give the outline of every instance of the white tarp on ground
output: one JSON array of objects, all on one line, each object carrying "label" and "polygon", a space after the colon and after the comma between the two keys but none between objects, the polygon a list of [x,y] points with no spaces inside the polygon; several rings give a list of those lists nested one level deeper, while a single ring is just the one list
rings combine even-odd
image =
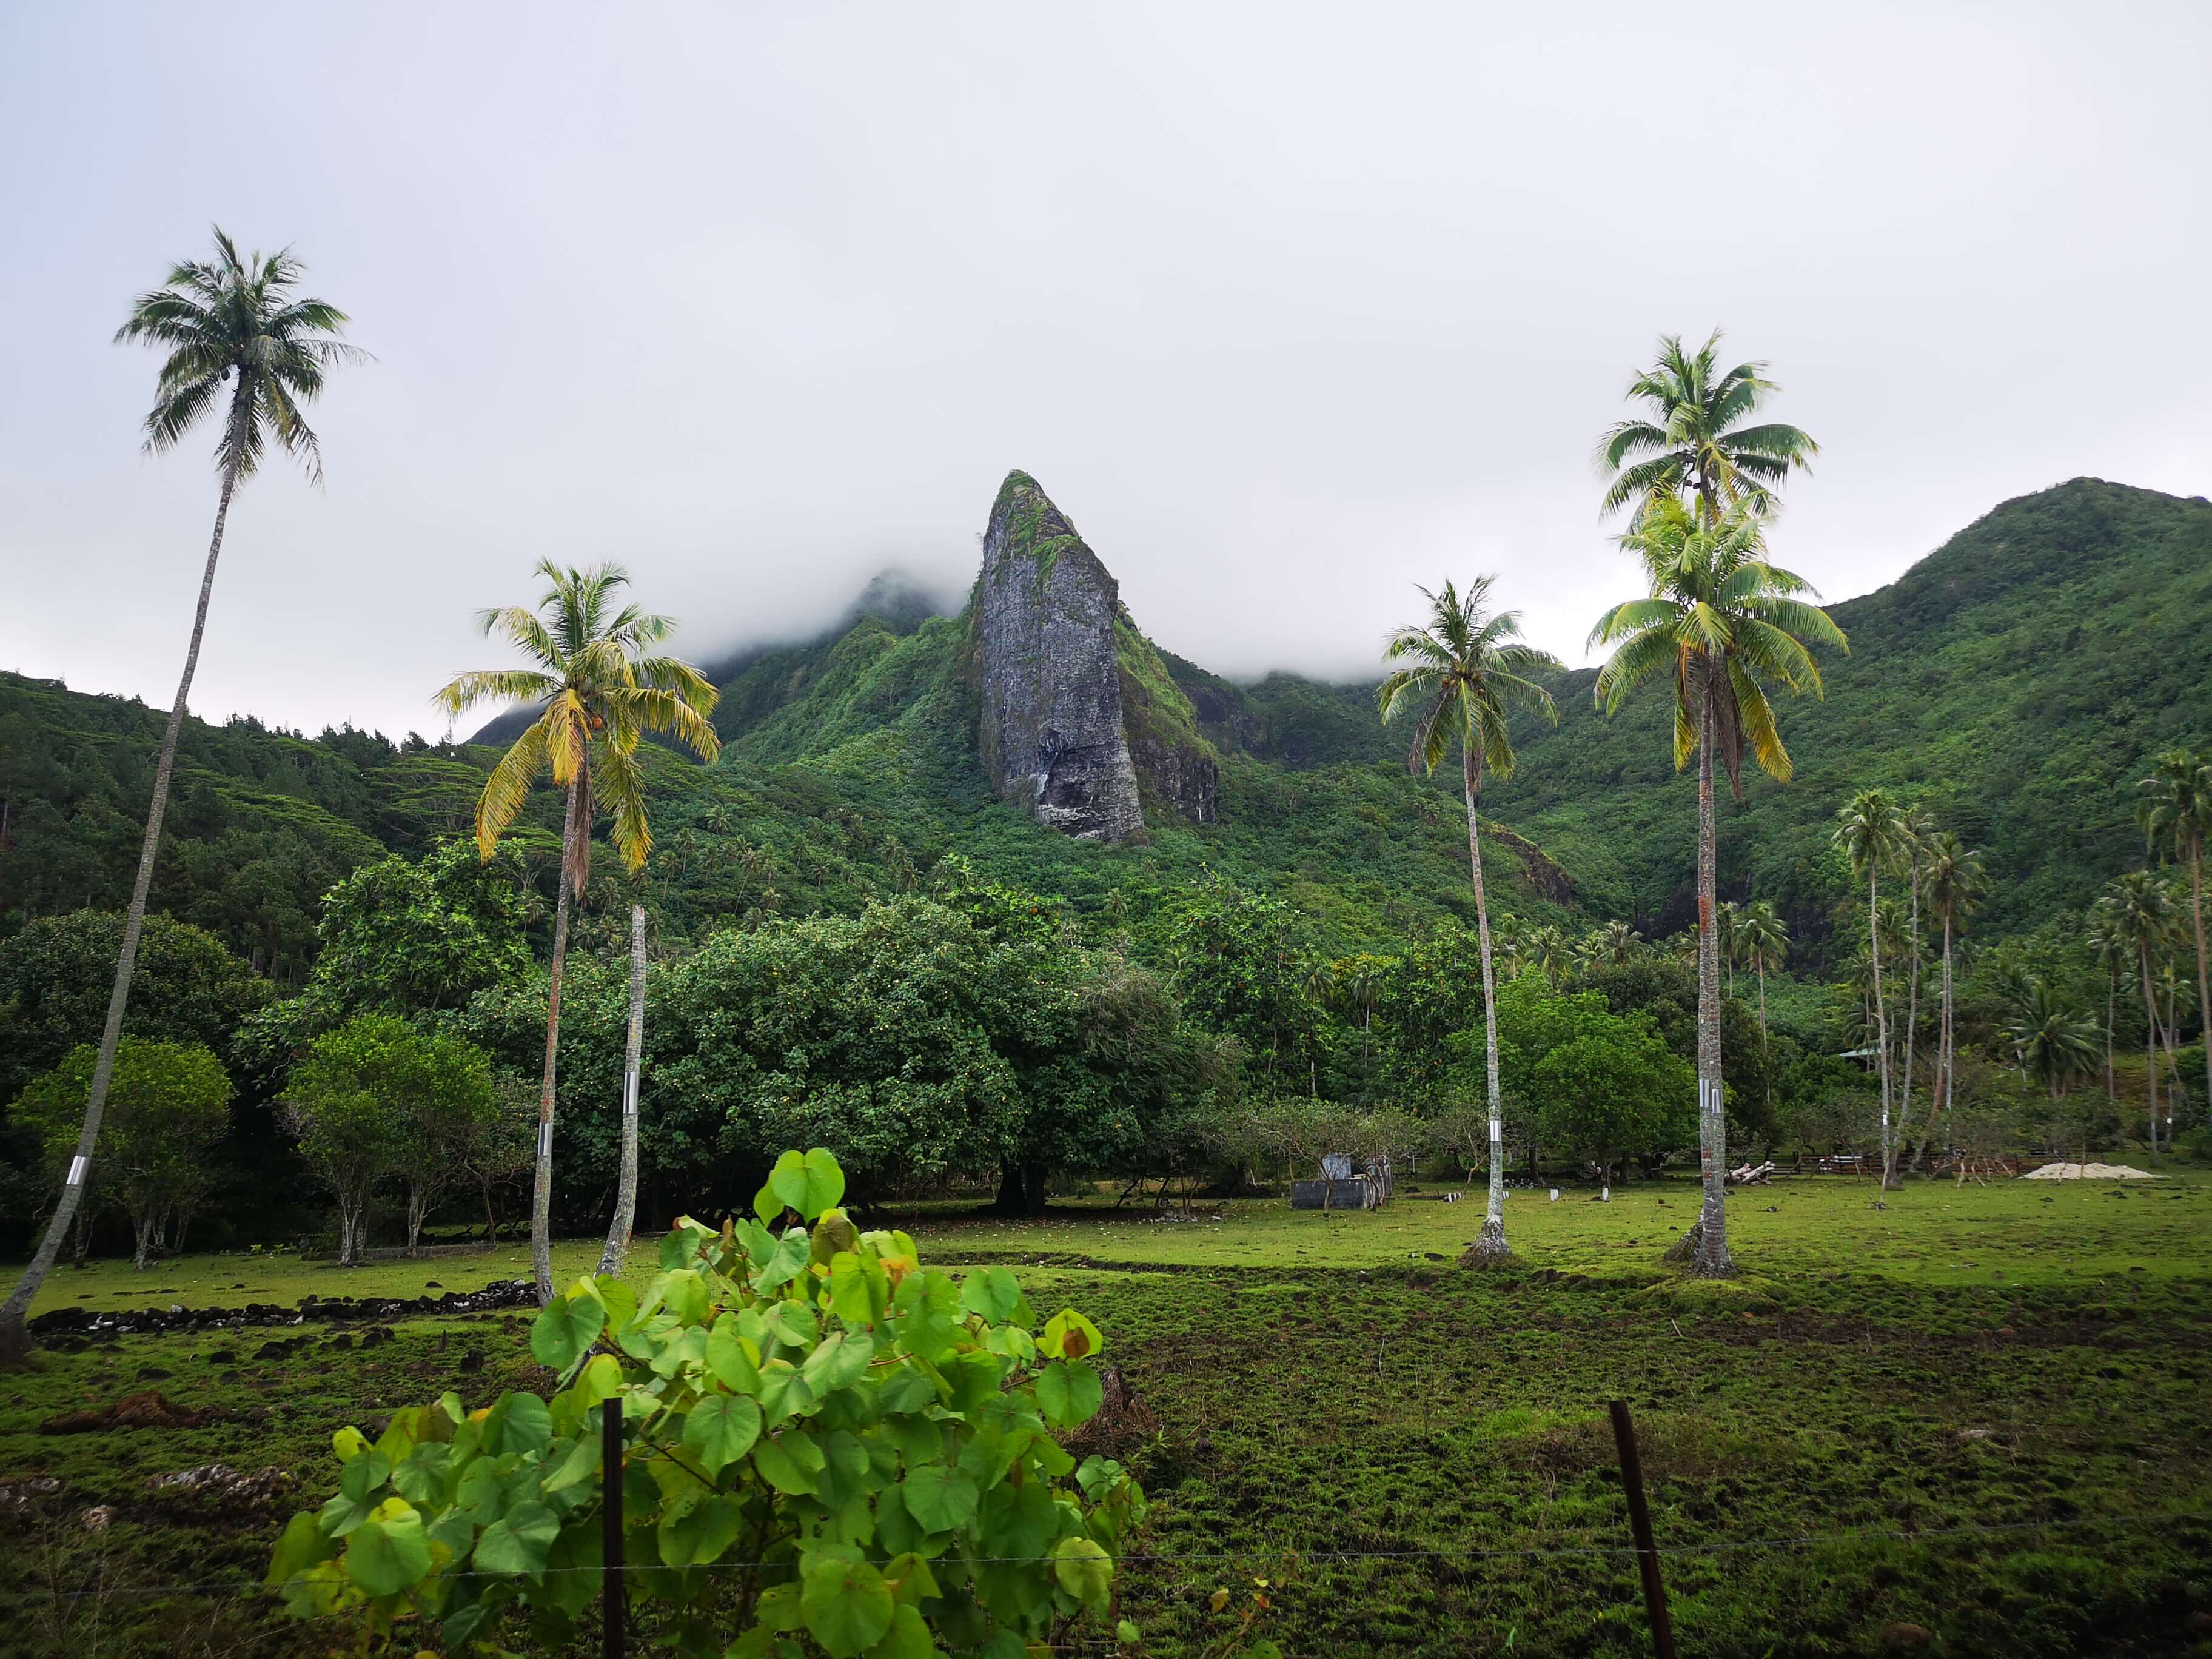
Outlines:
[{"label": "white tarp on ground", "polygon": [[2027,1173],[2025,1179],[2160,1179],[2162,1176],[2131,1167],[2094,1162],[2085,1164],[2060,1162],[2049,1164]]}]

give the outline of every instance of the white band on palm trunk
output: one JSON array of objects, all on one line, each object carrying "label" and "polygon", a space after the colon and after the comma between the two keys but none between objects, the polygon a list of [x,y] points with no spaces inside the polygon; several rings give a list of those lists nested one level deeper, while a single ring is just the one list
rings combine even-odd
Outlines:
[{"label": "white band on palm trunk", "polygon": [[640,1080],[638,1073],[632,1072],[626,1077],[625,1103],[624,1109],[626,1115],[634,1116],[637,1115],[638,1108]]},{"label": "white band on palm trunk", "polygon": [[78,1155],[73,1158],[67,1177],[67,1185],[72,1187],[83,1185],[88,1171],[89,1159],[87,1156]]},{"label": "white band on palm trunk", "polygon": [[549,1121],[541,1123],[538,1139],[538,1156],[541,1160],[550,1159],[554,1125]]}]

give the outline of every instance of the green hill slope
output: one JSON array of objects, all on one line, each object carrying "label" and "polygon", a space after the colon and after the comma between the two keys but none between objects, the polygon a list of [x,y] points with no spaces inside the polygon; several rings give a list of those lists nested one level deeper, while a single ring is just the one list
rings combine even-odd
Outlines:
[{"label": "green hill slope", "polygon": [[[1371,686],[1330,686],[1285,673],[1240,686],[1152,647],[1130,621],[1118,653],[1132,723],[1219,756],[1218,823],[1194,824],[1148,799],[1149,845],[1113,848],[1066,840],[994,800],[978,758],[967,622],[921,603],[862,604],[851,624],[807,644],[756,651],[721,666],[723,758],[711,768],[654,757],[656,853],[647,892],[677,938],[763,915],[842,909],[914,885],[945,852],[963,851],[988,874],[1064,896],[1094,929],[1142,928],[1164,890],[1212,873],[1271,889],[1301,907],[1326,951],[1392,948],[1425,918],[1468,910],[1463,820],[1449,785],[1407,779],[1399,739],[1376,722]],[[1723,884],[1785,905],[1800,938],[1815,950],[1847,885],[1826,842],[1833,811],[1856,788],[1879,782],[1921,800],[1989,854],[1995,880],[1979,931],[1994,937],[2083,903],[2139,854],[2131,785],[2162,747],[2212,738],[2212,505],[2086,479],[2002,505],[1881,591],[1833,606],[1854,652],[1828,665],[1828,697],[1784,708],[1797,778],[1787,788],[1755,776],[1723,816]],[[311,739],[244,721],[190,727],[157,902],[274,960],[300,960],[320,890],[380,846],[409,849],[466,826],[488,749],[405,749],[350,731]],[[1527,723],[1516,778],[1492,790],[1500,906],[1536,918],[1630,916],[1661,933],[1686,922],[1693,786],[1671,768],[1664,693],[1655,690],[1609,721],[1592,709],[1589,672],[1559,677],[1559,726]],[[0,927],[85,902],[118,907],[126,893],[161,716],[140,705],[0,675]]]},{"label": "green hill slope", "polygon": [[[1831,607],[1851,640],[1851,655],[1826,663],[1826,698],[1783,706],[1784,731],[1796,767],[1790,786],[1747,777],[1745,804],[1723,811],[1723,881],[1790,907],[1802,934],[1820,926],[1848,885],[1827,842],[1834,812],[1856,789],[1878,784],[1927,804],[1939,820],[1986,851],[1993,880],[1978,929],[1993,936],[2087,903],[2112,875],[2142,858],[2133,787],[2161,749],[2212,738],[2212,505],[2085,478],[2000,506],[1882,590]],[[1555,689],[1564,717],[1557,731],[1528,730],[1519,774],[1494,797],[1498,811],[1559,853],[1586,891],[1672,927],[1687,923],[1694,781],[1671,770],[1664,693],[1652,691],[1609,721],[1590,706],[1591,673],[1578,672]]]}]

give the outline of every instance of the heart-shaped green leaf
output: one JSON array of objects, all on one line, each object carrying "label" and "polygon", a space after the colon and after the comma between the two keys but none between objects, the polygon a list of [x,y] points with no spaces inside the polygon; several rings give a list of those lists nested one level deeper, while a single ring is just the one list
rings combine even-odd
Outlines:
[{"label": "heart-shaped green leaf", "polygon": [[420,1515],[401,1498],[387,1498],[350,1534],[343,1559],[346,1574],[369,1595],[390,1595],[416,1583],[431,1566],[429,1546]]},{"label": "heart-shaped green leaf", "polygon": [[507,1575],[533,1575],[543,1571],[560,1527],[557,1519],[547,1506],[532,1499],[515,1504],[501,1519],[487,1527],[478,1540],[472,1559],[478,1571]]},{"label": "heart-shaped green leaf", "polygon": [[693,1406],[685,1420],[682,1441],[709,1474],[714,1474],[747,1454],[757,1440],[762,1428],[762,1413],[755,1400],[740,1395],[708,1395]]},{"label": "heart-shaped green leaf", "polygon": [[1052,1553],[1054,1574],[1061,1588],[1074,1596],[1089,1610],[1103,1610],[1111,1595],[1113,1562],[1104,1549],[1090,1538],[1070,1535],[1058,1540]]},{"label": "heart-shaped green leaf", "polygon": [[725,1313],[707,1334],[706,1363],[718,1381],[733,1392],[757,1395],[761,1387],[761,1377],[754,1354],[749,1352],[738,1329],[736,1319]]},{"label": "heart-shaped green leaf", "polygon": [[932,1532],[952,1530],[965,1526],[975,1515],[979,1494],[975,1482],[969,1474],[951,1466],[933,1463],[910,1468],[901,1485],[908,1513],[924,1528]]},{"label": "heart-shaped green leaf", "polygon": [[873,1356],[873,1345],[866,1336],[838,1333],[823,1339],[805,1360],[799,1374],[817,1401],[857,1381],[866,1373]]},{"label": "heart-shaped green leaf", "polygon": [[964,1310],[979,1315],[992,1323],[1001,1323],[1012,1316],[1022,1296],[1014,1273],[1004,1267],[989,1267],[969,1274],[962,1286],[960,1303]]},{"label": "heart-shaped green leaf", "polygon": [[533,1324],[530,1342],[532,1352],[540,1364],[563,1373],[598,1340],[606,1322],[606,1310],[595,1295],[559,1297],[546,1304]]},{"label": "heart-shaped green leaf", "polygon": [[891,1626],[895,1607],[893,1595],[879,1571],[864,1560],[817,1557],[802,1572],[801,1610],[807,1631],[833,1659],[851,1659],[881,1641]]},{"label": "heart-shaped green leaf", "polygon": [[1036,1376],[1035,1386],[1037,1400],[1048,1420],[1056,1427],[1072,1428],[1089,1420],[1103,1405],[1103,1384],[1096,1368],[1087,1361],[1070,1362],[1055,1360]]}]

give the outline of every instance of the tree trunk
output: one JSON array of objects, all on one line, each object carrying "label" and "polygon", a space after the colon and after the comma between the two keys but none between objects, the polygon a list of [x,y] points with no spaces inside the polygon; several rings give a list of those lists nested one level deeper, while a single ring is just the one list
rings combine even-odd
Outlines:
[{"label": "tree trunk", "polygon": [[2115,962],[2108,969],[2108,1006],[2106,1031],[2106,1080],[2108,1100],[2118,1102],[2116,1077],[2115,1047],[2118,967]]},{"label": "tree trunk", "polygon": [[1735,1268],[1726,1240],[1725,1189],[1725,1122],[1721,1043],[1721,1010],[1717,915],[1717,820],[1712,751],[1714,740],[1711,690],[1701,685],[1698,824],[1698,1062],[1703,1204],[1692,1250],[1697,1271],[1710,1277],[1733,1274]]},{"label": "tree trunk", "polygon": [[619,1273],[629,1248],[635,1223],[639,1146],[639,1103],[646,983],[646,915],[642,903],[632,903],[629,1007],[626,1042],[619,1178],[615,1209],[597,1272],[601,1277]]},{"label": "tree trunk", "polygon": [[571,908],[571,874],[576,842],[589,825],[580,825],[583,793],[580,780],[570,783],[565,816],[553,945],[550,966],[548,1019],[535,1163],[532,1212],[532,1263],[538,1296],[542,1306],[550,1302],[553,1293],[550,1264],[550,1215],[552,1146],[561,998]]},{"label": "tree trunk", "polygon": [[1027,1217],[1041,1216],[1045,1211],[1047,1170],[1043,1164],[1012,1158],[1003,1159],[1001,1185],[993,1207],[1000,1212]]},{"label": "tree trunk", "polygon": [[143,1271],[150,1263],[155,1254],[155,1237],[157,1224],[157,1216],[149,1212],[133,1217],[134,1231],[134,1271]]},{"label": "tree trunk", "polygon": [[1917,997],[1920,977],[1920,959],[1918,952],[1918,881],[1917,856],[1911,866],[1909,878],[1911,884],[1908,975],[1908,994],[1899,1109],[1899,1136],[1909,1133],[1917,1019]]},{"label": "tree trunk", "polygon": [[2202,877],[2203,848],[2200,844],[2191,848],[2192,914],[2198,971],[2197,980],[2200,999],[2200,1042],[2205,1049],[2205,1093],[2201,1115],[2212,1122],[2212,982],[2208,982],[2207,936],[2204,924]]},{"label": "tree trunk", "polygon": [[1935,1134],[1940,1115],[1950,1103],[1952,1083],[1950,1069],[1952,985],[1952,917],[1948,911],[1944,912],[1937,1054],[1935,1078],[1931,1080],[1929,1113],[1914,1156],[1916,1163],[1924,1157]]},{"label": "tree trunk", "polygon": [[340,1222],[341,1225],[339,1267],[358,1266],[361,1213],[364,1200],[347,1195],[340,1195]]},{"label": "tree trunk", "polygon": [[28,1309],[44,1285],[82,1197],[103,1117],[147,908],[181,726],[199,654],[229,506],[237,480],[246,401],[242,383],[234,392],[229,434],[216,514],[184,669],[162,738],[139,862],[80,1138],[62,1195],[33,1261],[0,1312],[0,1364],[21,1363],[32,1347],[25,1322]]},{"label": "tree trunk", "polygon": [[2146,1083],[2148,1121],[2148,1125],[2149,1151],[2154,1169],[2159,1165],[2157,1051],[2158,1048],[2158,1018],[2150,973],[2148,941],[2139,944],[2139,956],[2147,1017],[2147,1065]]},{"label": "tree trunk", "polygon": [[1492,938],[1480,849],[1478,807],[1480,783],[1480,760],[1474,751],[1462,746],[1463,790],[1467,810],[1471,869],[1478,925],[1478,945],[1485,1012],[1489,1159],[1487,1208],[1479,1238],[1462,1257],[1462,1265],[1483,1267],[1500,1265],[1511,1258],[1504,1219],[1504,1183],[1499,1057]]},{"label": "tree trunk", "polygon": [[438,1188],[427,1183],[410,1183],[406,1219],[408,1255],[411,1259],[418,1255],[420,1233],[429,1209],[434,1202]]},{"label": "tree trunk", "polygon": [[1878,877],[1874,849],[1869,849],[1870,964],[1873,979],[1873,1000],[1876,1027],[1881,1109],[1881,1147],[1882,1164],[1882,1186],[1886,1190],[1895,1186],[1892,1133],[1892,1095],[1890,1043],[1881,979],[1878,914]]}]

